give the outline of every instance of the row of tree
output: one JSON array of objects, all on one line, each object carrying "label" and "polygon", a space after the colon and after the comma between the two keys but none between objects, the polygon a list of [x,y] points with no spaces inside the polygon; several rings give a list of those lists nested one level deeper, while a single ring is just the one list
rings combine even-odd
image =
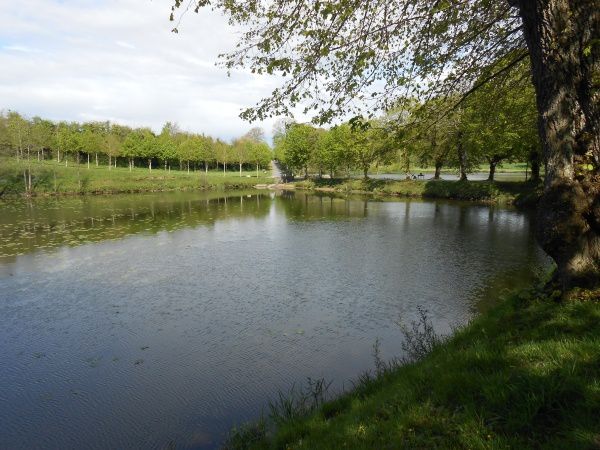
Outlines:
[{"label": "row of tree", "polygon": [[201,134],[184,132],[175,124],[169,122],[164,125],[160,134],[155,134],[148,128],[133,128],[108,122],[94,122],[80,123],[54,122],[37,117],[29,119],[16,112],[9,111],[8,113],[0,113],[0,151],[6,155],[13,155],[18,160],[35,158],[39,160],[53,158],[68,166],[70,160],[80,164],[83,157],[89,168],[91,162],[97,165],[106,164],[109,170],[119,164],[128,166],[130,170],[137,165],[145,165],[150,171],[161,164],[165,170],[170,170],[172,165],[186,171],[202,167],[206,172],[211,168],[223,168],[224,174],[229,166],[236,165],[241,176],[243,168],[256,168],[257,171],[268,166],[272,157],[272,153],[261,129],[254,128],[244,135],[230,143]]},{"label": "row of tree", "polygon": [[383,165],[396,164],[409,175],[414,164],[420,167],[435,167],[435,179],[439,178],[443,167],[455,168],[463,179],[482,164],[489,166],[489,179],[493,181],[497,165],[504,162],[528,162],[533,179],[538,179],[540,174],[541,148],[537,128],[534,90],[527,76],[527,67],[524,63],[505,76],[483,86],[463,101],[456,97],[434,98],[420,102],[404,99],[402,106],[390,110],[383,118],[366,121],[356,121],[336,126],[327,130],[307,124],[279,122],[274,133],[275,155],[292,173],[316,173],[320,176],[327,172],[332,178],[337,174],[346,175],[354,170],[360,170],[366,178],[370,169]]}]

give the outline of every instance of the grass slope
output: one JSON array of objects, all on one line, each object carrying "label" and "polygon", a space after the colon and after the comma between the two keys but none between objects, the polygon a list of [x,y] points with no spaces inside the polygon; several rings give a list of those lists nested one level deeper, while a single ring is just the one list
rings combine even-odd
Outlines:
[{"label": "grass slope", "polygon": [[532,290],[515,296],[478,318],[447,341],[439,345],[421,361],[388,371],[375,380],[360,383],[356,389],[333,401],[325,403],[309,415],[282,423],[271,433],[250,428],[232,437],[229,446],[234,448],[283,449],[508,449],[600,449],[600,305],[598,297],[564,302]]},{"label": "grass slope", "polygon": [[[130,172],[128,168],[117,167],[110,170],[105,166],[96,167],[92,162],[89,169],[85,164],[77,165],[70,162],[68,167],[53,161],[41,161],[33,160],[30,164],[32,176],[32,195],[63,194],[95,194],[202,189],[233,189],[248,188],[258,184],[272,182],[271,174],[260,172],[258,179],[255,172],[243,172],[241,178],[238,172],[228,172],[224,175],[222,171],[210,171],[206,177],[203,171],[192,172],[173,170],[169,172],[162,169],[135,168]],[[21,195],[25,193],[25,184],[23,172],[30,166],[26,161],[17,162],[13,159],[0,159],[0,195]]]},{"label": "grass slope", "polygon": [[539,197],[541,186],[530,182],[500,182],[478,181],[454,181],[440,180],[432,181],[357,179],[319,179],[289,183],[293,187],[299,189],[328,191],[348,193],[364,193],[405,197],[434,198],[464,200],[488,202],[504,204],[535,205]]}]

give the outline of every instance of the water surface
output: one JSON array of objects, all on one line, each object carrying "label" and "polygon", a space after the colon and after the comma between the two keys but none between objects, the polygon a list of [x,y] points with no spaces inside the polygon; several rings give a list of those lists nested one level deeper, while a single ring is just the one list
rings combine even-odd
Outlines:
[{"label": "water surface", "polygon": [[470,318],[486,302],[492,302],[505,290],[526,283],[547,261],[533,239],[529,216],[510,209],[436,201],[380,201],[287,193],[182,193],[48,199],[0,203],[0,448],[215,448],[232,425],[257,417],[269,398],[310,376],[334,380],[334,389],[341,389],[361,372],[374,367],[371,352],[375,339],[380,338],[384,358],[401,354],[401,336],[394,321],[414,318],[418,304],[427,307],[439,333]]}]

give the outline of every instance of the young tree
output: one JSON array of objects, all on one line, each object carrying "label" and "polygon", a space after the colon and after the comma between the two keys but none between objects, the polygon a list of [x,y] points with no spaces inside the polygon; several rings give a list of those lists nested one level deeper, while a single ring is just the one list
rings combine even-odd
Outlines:
[{"label": "young tree", "polygon": [[310,159],[318,142],[318,135],[316,129],[310,125],[304,124],[293,123],[288,126],[285,136],[280,145],[281,157],[283,161],[291,170],[296,171],[303,170],[306,179],[308,176],[308,167]]},{"label": "young tree", "polygon": [[158,152],[160,156],[159,156],[163,161],[165,171],[170,168],[169,160],[177,159],[178,155],[178,146],[183,137],[180,128],[176,123],[166,122],[162,129],[157,141],[159,148]]},{"label": "young tree", "polygon": [[128,158],[130,172],[134,167],[136,157],[146,157],[151,150],[147,149],[153,145],[153,135],[150,129],[135,129],[126,136],[122,145],[121,154]]},{"label": "young tree", "polygon": [[41,159],[45,159],[44,151],[53,147],[55,143],[55,138],[54,125],[51,121],[35,116],[31,122],[31,135],[32,147],[37,153],[37,159],[40,160],[40,153],[41,155]]},{"label": "young tree", "polygon": [[93,154],[95,155],[96,166],[98,166],[98,153],[102,151],[102,146],[104,139],[104,124],[98,123],[86,123],[82,125],[81,140],[81,149],[87,156],[87,168],[90,169],[90,155]]},{"label": "young tree", "polygon": [[215,145],[213,139],[207,136],[201,135],[203,136],[199,136],[199,160],[203,162],[205,171],[205,174],[207,174],[209,165],[211,162],[215,161]]},{"label": "young tree", "polygon": [[249,160],[255,164],[256,168],[256,173],[257,179],[259,176],[259,169],[262,167],[267,167],[272,159],[272,154],[271,150],[269,146],[266,142],[254,142],[250,149]]},{"label": "young tree", "polygon": [[217,167],[220,160],[223,164],[223,175],[225,176],[226,173],[227,163],[230,159],[231,149],[230,145],[224,142],[219,139],[218,138],[214,145],[214,149],[217,162]]},{"label": "young tree", "polygon": [[[307,111],[315,111],[317,120],[328,121],[334,116],[386,109],[397,100],[398,93],[407,91],[448,94],[456,91],[465,95],[526,58],[530,58],[539,120],[539,130],[546,163],[545,189],[538,211],[538,238],[543,248],[558,264],[557,276],[564,288],[600,285],[600,91],[595,81],[600,70],[600,10],[597,0],[510,0],[491,2],[487,0],[457,1],[413,0],[324,2],[316,0],[254,0],[251,7],[243,0],[197,0],[197,9],[209,4],[228,13],[233,23],[240,23],[247,27],[238,46],[225,60],[228,67],[246,66],[255,73],[278,73],[287,76],[285,84],[257,106],[241,113],[244,118],[263,118],[269,115],[287,115],[298,102],[305,102]],[[172,10],[183,3],[176,0]],[[350,103],[354,98],[366,101]]]},{"label": "young tree", "polygon": [[6,123],[10,144],[15,152],[17,161],[23,158],[24,149],[26,146],[29,139],[29,125],[26,119],[25,119],[18,113],[13,111],[9,111]]},{"label": "young tree", "polygon": [[239,176],[242,177],[242,168],[243,164],[249,160],[250,155],[252,146],[254,145],[254,141],[250,138],[245,136],[235,140],[232,144],[232,154],[239,166]]}]

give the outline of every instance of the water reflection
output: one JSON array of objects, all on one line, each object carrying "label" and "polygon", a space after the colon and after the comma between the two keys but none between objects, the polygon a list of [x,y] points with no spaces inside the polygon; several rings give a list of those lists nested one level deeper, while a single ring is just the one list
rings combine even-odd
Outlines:
[{"label": "water reflection", "polygon": [[170,195],[140,194],[130,195],[35,199],[26,201],[11,201],[0,204],[0,258],[12,257],[37,250],[51,249],[67,245],[71,246],[97,241],[119,239],[129,235],[141,233],[152,234],[162,231],[172,232],[179,229],[201,225],[212,226],[218,221],[236,217],[261,217],[268,214],[270,205],[270,194],[253,191],[228,195],[221,193],[178,193]]},{"label": "water reflection", "polygon": [[447,332],[452,325],[470,318],[486,298],[491,302],[504,289],[528,282],[534,270],[548,263],[533,240],[529,217],[513,210],[446,202],[402,201],[373,201],[362,198],[307,195],[300,192],[249,192],[233,194],[189,193],[50,199],[0,204],[0,300],[0,448],[215,448],[232,425],[258,416],[268,397],[311,376],[332,379],[337,390],[373,364],[371,350],[375,338],[381,338],[384,358],[400,354],[402,338],[394,322],[400,316],[409,321],[420,304],[429,310],[438,331]]}]

